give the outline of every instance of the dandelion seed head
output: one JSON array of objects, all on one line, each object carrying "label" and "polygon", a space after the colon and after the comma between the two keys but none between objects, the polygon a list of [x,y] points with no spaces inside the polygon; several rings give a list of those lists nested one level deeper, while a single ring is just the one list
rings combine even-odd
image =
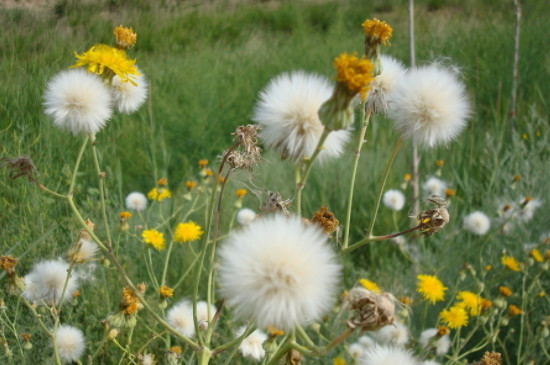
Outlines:
[{"label": "dandelion seed head", "polygon": [[71,363],[76,361],[83,355],[85,348],[85,339],[82,331],[75,327],[67,325],[60,325],[57,330],[55,338],[55,343],[58,350],[59,356],[64,363]]},{"label": "dandelion seed head", "polygon": [[39,303],[44,300],[48,305],[51,300],[57,304],[71,298],[77,287],[76,275],[71,275],[68,280],[64,296],[61,298],[68,274],[69,264],[59,258],[58,260],[50,260],[42,261],[34,265],[32,271],[24,277],[25,289],[22,294],[25,298],[31,302],[35,302]]},{"label": "dandelion seed head", "polygon": [[490,227],[490,220],[488,216],[484,213],[480,211],[475,211],[464,217],[463,223],[463,227],[467,230],[477,235],[485,235],[489,231]]},{"label": "dandelion seed head", "polygon": [[[268,336],[263,332],[258,329],[254,331],[242,341],[239,347],[240,352],[244,357],[248,357],[256,361],[260,361],[265,355],[265,350],[263,347],[263,343],[267,340]],[[241,336],[244,332],[246,328],[242,326],[236,333],[237,337]]]},{"label": "dandelion seed head", "polygon": [[193,317],[193,310],[192,303],[186,300],[182,300],[174,305],[166,314],[166,321],[172,326],[180,333],[185,336],[190,338],[195,336],[195,331]]},{"label": "dandelion seed head", "polygon": [[238,211],[237,216],[237,221],[240,225],[244,226],[252,222],[257,216],[257,214],[251,209],[247,208],[243,208]]},{"label": "dandelion seed head", "polygon": [[417,362],[410,351],[404,349],[399,347],[376,345],[373,348],[367,349],[363,355],[359,358],[358,364],[361,365],[417,365]]},{"label": "dandelion seed head", "polygon": [[128,209],[136,211],[142,211],[146,209],[147,205],[147,199],[146,197],[143,193],[139,192],[132,192],[127,196],[125,200],[126,206]]},{"label": "dandelion seed head", "polygon": [[394,127],[406,138],[411,138],[421,145],[430,147],[447,144],[458,136],[466,126],[468,119],[472,113],[470,104],[466,96],[464,84],[457,79],[455,73],[437,64],[410,69],[396,84],[393,100],[394,106],[388,113],[394,122]]},{"label": "dandelion seed head", "polygon": [[96,134],[104,127],[112,114],[110,93],[108,89],[100,78],[83,70],[66,70],[56,74],[48,83],[44,95],[44,100],[45,114],[54,119],[54,124],[60,128],[68,130],[74,135],[81,134]]},{"label": "dandelion seed head", "polygon": [[366,101],[366,107],[367,109],[371,108],[375,113],[379,112],[384,114],[393,107],[393,92],[396,84],[400,78],[404,77],[405,73],[405,69],[402,63],[393,57],[381,55],[380,58],[382,69],[381,73],[374,78],[370,85],[370,89]]},{"label": "dandelion seed head", "polygon": [[422,186],[422,188],[425,193],[428,197],[435,195],[442,197],[444,198],[447,187],[447,183],[444,181],[436,177],[430,177]]},{"label": "dandelion seed head", "polygon": [[385,326],[376,331],[374,331],[370,334],[377,343],[388,345],[403,346],[407,344],[409,340],[409,332],[407,327],[401,322],[396,320],[391,324]]},{"label": "dandelion seed head", "polygon": [[[324,127],[319,118],[318,112],[320,107],[332,94],[332,87],[329,81],[323,77],[318,75],[298,71],[289,74],[285,73],[274,78],[269,83],[259,94],[259,99],[255,106],[252,119],[263,127],[259,134],[266,147],[278,151],[285,158],[296,161],[312,156],[323,131]],[[318,157],[320,161],[338,157],[343,153],[345,143],[350,139],[350,132],[345,130],[330,132]]]},{"label": "dandelion seed head", "polygon": [[448,333],[442,336],[437,336],[439,331],[435,328],[430,328],[423,331],[420,336],[419,340],[420,344],[423,348],[427,348],[429,346],[433,346],[435,349],[436,355],[444,355],[449,351],[451,343]]},{"label": "dandelion seed head", "polygon": [[114,104],[121,113],[130,114],[138,110],[143,104],[147,98],[148,86],[147,81],[143,75],[135,76],[135,84],[128,82],[123,82],[119,76],[115,75],[112,80],[111,87]]},{"label": "dandelion seed head", "polygon": [[399,211],[404,208],[405,202],[405,197],[403,193],[399,190],[393,189],[386,191],[383,196],[383,204],[388,208],[395,211]]},{"label": "dandelion seed head", "polygon": [[241,230],[234,231],[220,249],[220,258],[219,273],[221,294],[232,308],[237,318],[256,320],[258,327],[274,327],[286,330],[291,329],[297,324],[301,324],[318,319],[332,304],[340,277],[340,267],[323,231],[315,225],[307,225],[298,217],[290,218],[276,214],[252,222]]}]

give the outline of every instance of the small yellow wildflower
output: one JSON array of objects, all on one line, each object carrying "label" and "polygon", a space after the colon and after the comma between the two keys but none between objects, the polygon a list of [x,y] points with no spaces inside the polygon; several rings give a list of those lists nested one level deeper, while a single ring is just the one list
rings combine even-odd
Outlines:
[{"label": "small yellow wildflower", "polygon": [[482,298],[479,295],[469,291],[460,291],[457,295],[457,299],[462,301],[456,305],[462,307],[467,310],[470,316],[476,316],[480,314],[481,308],[481,302]]},{"label": "small yellow wildflower", "polygon": [[520,264],[514,257],[508,256],[507,257],[506,255],[501,257],[501,263],[508,269],[512,271],[521,271],[521,267]]},{"label": "small yellow wildflower", "polygon": [[152,190],[148,192],[147,197],[151,200],[155,200],[159,202],[160,202],[165,199],[173,197],[172,196],[172,194],[170,190],[165,188],[158,188],[158,190],[155,186]]},{"label": "small yellow wildflower", "polygon": [[175,353],[177,354],[181,354],[182,352],[182,350],[180,346],[172,346],[170,350]]},{"label": "small yellow wildflower", "polygon": [[337,357],[333,359],[333,365],[345,365],[347,364],[345,359],[344,359],[340,357]]},{"label": "small yellow wildflower", "polygon": [[522,314],[523,312],[520,308],[515,305],[509,305],[509,312],[508,312],[511,317],[516,316]]},{"label": "small yellow wildflower", "polygon": [[168,181],[167,178],[163,177],[164,178],[160,178],[157,182],[158,185],[162,187],[162,186],[166,186],[168,185]]},{"label": "small yellow wildflower", "polygon": [[186,187],[189,191],[195,188],[197,184],[195,181],[187,181],[186,183]]},{"label": "small yellow wildflower", "polygon": [[410,181],[412,177],[411,174],[407,173],[405,174],[404,175],[404,180],[408,182],[409,181]]},{"label": "small yellow wildflower", "polygon": [[508,297],[513,294],[510,288],[506,286],[500,286],[499,289],[499,294],[504,297]]},{"label": "small yellow wildflower", "polygon": [[489,271],[491,271],[493,267],[491,266],[493,265],[486,265],[484,268],[484,270],[488,272]]},{"label": "small yellow wildflower", "polygon": [[204,233],[201,227],[194,222],[190,221],[185,223],[179,223],[176,227],[173,238],[175,242],[190,242],[199,239],[202,235]]},{"label": "small yellow wildflower", "polygon": [[360,279],[359,282],[365,289],[369,290],[378,294],[382,292],[381,291],[377,284],[369,280],[365,279]]},{"label": "small yellow wildflower", "polygon": [[127,211],[122,211],[124,212],[119,213],[119,216],[120,218],[125,220],[131,217],[132,217],[132,213]]},{"label": "small yellow wildflower", "polygon": [[159,251],[164,249],[165,245],[165,240],[163,234],[163,233],[153,229],[151,230],[145,230],[142,232],[142,236],[145,242]]},{"label": "small yellow wildflower", "polygon": [[445,193],[446,197],[449,198],[455,196],[456,192],[454,189],[449,189],[451,188],[447,189],[446,188]]},{"label": "small yellow wildflower", "polygon": [[429,275],[418,275],[417,278],[418,279],[417,290],[423,297],[424,300],[428,300],[431,304],[435,304],[435,302],[443,300],[445,292],[448,288],[444,286],[442,282],[435,276]]},{"label": "small yellow wildflower", "polygon": [[275,327],[267,326],[266,329],[270,336],[274,337],[278,336],[282,336],[284,333],[284,331]]},{"label": "small yellow wildflower", "polygon": [[214,172],[209,168],[208,168],[204,170],[205,176],[210,177],[208,176],[213,176],[214,174]]},{"label": "small yellow wildflower", "polygon": [[80,296],[81,294],[82,293],[78,290],[77,290],[71,295],[75,298],[76,298]]},{"label": "small yellow wildflower", "polygon": [[130,303],[129,305],[125,307],[124,312],[126,315],[130,315],[135,313],[140,309],[140,305],[137,303]]},{"label": "small yellow wildflower", "polygon": [[512,182],[516,182],[520,180],[521,180],[521,175],[519,174],[515,174],[513,177]]},{"label": "small yellow wildflower", "polygon": [[386,22],[374,18],[373,20],[368,19],[363,22],[362,26],[367,37],[369,43],[385,44],[389,44],[389,39],[391,38],[393,30]]},{"label": "small yellow wildflower", "polygon": [[442,337],[450,333],[450,331],[448,327],[444,326],[438,326],[437,331],[437,335],[440,337]]},{"label": "small yellow wildflower", "polygon": [[200,159],[198,162],[199,167],[201,168],[205,168],[208,164],[209,161],[206,159]]},{"label": "small yellow wildflower", "polygon": [[493,305],[493,302],[490,300],[483,298],[481,300],[481,307],[482,311],[483,311],[489,308]]},{"label": "small yellow wildflower", "polygon": [[369,87],[370,82],[373,80],[373,76],[372,72],[373,66],[369,60],[365,58],[360,59],[354,54],[349,54],[343,53],[335,59],[334,63],[337,73],[336,81],[345,84],[350,93],[354,95],[359,93],[362,100],[365,100]]},{"label": "small yellow wildflower", "polygon": [[135,85],[134,76],[141,76],[135,64],[136,61],[128,58],[124,50],[119,49],[103,44],[98,44],[93,46],[87,51],[80,55],[75,52],[75,55],[78,61],[72,67],[79,67],[86,66],[88,71],[102,76],[109,80],[116,74],[122,82],[129,82]]},{"label": "small yellow wildflower", "polygon": [[522,136],[523,139],[526,140],[529,138],[528,135],[529,134],[523,133]]},{"label": "small yellow wildflower", "polygon": [[116,27],[115,27],[114,31],[115,39],[116,46],[122,49],[126,49],[132,46],[136,43],[137,39],[137,34],[133,32],[133,28],[126,28],[121,25]]},{"label": "small yellow wildflower", "polygon": [[435,163],[438,168],[441,168],[444,164],[444,160],[440,159],[441,160],[437,160]]},{"label": "small yellow wildflower", "polygon": [[164,285],[162,285],[159,289],[159,294],[161,299],[164,299],[168,297],[173,297],[174,293],[174,289]]},{"label": "small yellow wildflower", "polygon": [[439,316],[446,323],[448,327],[452,329],[456,329],[468,325],[468,315],[465,309],[457,306],[453,306],[450,308],[442,311]]},{"label": "small yellow wildflower", "polygon": [[543,257],[539,250],[535,248],[533,248],[529,253],[529,254],[533,259],[534,261],[539,262],[543,262]]},{"label": "small yellow wildflower", "polygon": [[247,190],[245,189],[237,189],[235,192],[236,196],[241,199],[242,198],[247,194]]},{"label": "small yellow wildflower", "polygon": [[399,297],[399,300],[402,304],[407,306],[412,304],[413,303],[413,299],[411,297],[405,296],[401,296],[403,297]]},{"label": "small yellow wildflower", "polygon": [[543,291],[541,291],[537,293],[537,296],[540,298],[542,298],[546,296],[546,293]]}]

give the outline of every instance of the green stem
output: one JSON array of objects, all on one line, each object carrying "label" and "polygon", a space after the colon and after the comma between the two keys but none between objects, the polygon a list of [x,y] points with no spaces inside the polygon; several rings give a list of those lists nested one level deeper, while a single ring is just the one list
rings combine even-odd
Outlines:
[{"label": "green stem", "polygon": [[255,330],[256,330],[256,326],[252,325],[249,325],[242,334],[238,337],[212,350],[212,354],[215,355],[224,351],[229,348],[233,347],[238,348],[237,344],[238,345]]},{"label": "green stem", "polygon": [[404,138],[399,138],[394,147],[389,158],[384,171],[383,175],[382,184],[381,184],[376,203],[374,214],[367,232],[368,236],[372,236],[373,229],[375,224],[382,197],[389,172],[393,163],[402,144]]},{"label": "green stem", "polygon": [[81,147],[77,156],[70,183],[69,190],[69,195],[73,195],[73,190],[76,183],[76,179],[79,167],[80,164],[86,147],[89,139],[91,137],[87,136],[86,136]]},{"label": "green stem", "polygon": [[[344,235],[342,247],[344,249],[348,248],[349,238],[350,226],[354,192],[354,188],[358,166],[360,158],[361,152],[362,147],[365,142],[365,135],[369,124],[370,118],[372,114],[370,107],[363,119],[362,126],[359,135],[355,151],[348,195],[346,217],[344,225]],[[364,114],[364,107],[361,106],[362,114]]]},{"label": "green stem", "polygon": [[166,281],[166,276],[170,258],[171,253],[174,242],[174,240],[171,240],[166,254],[164,266],[161,279],[161,286],[165,285]]},{"label": "green stem", "polygon": [[105,173],[100,170],[99,161],[96,146],[96,141],[94,136],[92,136],[92,147],[94,164],[98,178],[98,182],[99,188],[101,209],[104,225],[105,232],[107,237],[107,241],[106,243],[109,248],[112,242],[110,232],[109,223],[106,210],[105,197],[105,192],[104,183]]},{"label": "green stem", "polygon": [[295,197],[297,214],[299,216],[301,216],[301,195],[309,174],[311,170],[313,163],[323,148],[324,147],[324,143],[330,132],[325,126],[321,135],[315,150],[313,154],[310,158],[305,161],[304,173],[299,180],[296,185]]},{"label": "green stem", "polygon": [[422,226],[418,225],[418,226],[413,227],[404,231],[382,236],[367,236],[363,239],[351,245],[347,248],[342,250],[342,254],[347,254],[357,249],[370,242],[388,240],[417,230]]},{"label": "green stem", "polygon": [[179,280],[173,287],[174,290],[181,285],[187,276],[191,271],[198,261],[199,259],[199,257],[197,256],[186,271],[181,277]]}]

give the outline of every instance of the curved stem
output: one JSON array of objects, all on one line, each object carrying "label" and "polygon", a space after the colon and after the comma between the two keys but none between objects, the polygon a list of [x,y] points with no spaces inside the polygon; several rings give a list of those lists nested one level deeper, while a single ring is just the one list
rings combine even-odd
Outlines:
[{"label": "curved stem", "polygon": [[165,285],[166,280],[166,276],[170,258],[171,253],[174,242],[174,240],[172,239],[167,250],[164,266],[161,279],[161,286]]},{"label": "curved stem", "polygon": [[422,225],[418,225],[404,231],[399,232],[387,235],[379,236],[368,236],[345,249],[341,250],[344,255],[353,251],[370,242],[377,241],[381,241],[390,239],[409,233],[419,229]]},{"label": "curved stem", "polygon": [[[358,166],[360,158],[361,152],[362,147],[365,142],[365,135],[369,124],[370,118],[372,114],[372,109],[369,109],[363,119],[362,126],[359,135],[357,145],[355,150],[353,163],[352,172],[350,179],[350,183],[348,195],[346,215],[346,219],[344,225],[344,235],[342,247],[344,249],[348,248],[349,238],[350,226],[354,192],[354,188]],[[362,114],[364,114],[364,107],[361,106]]]},{"label": "curved stem", "polygon": [[106,209],[105,196],[104,183],[105,173],[100,170],[99,161],[96,146],[96,141],[94,136],[92,136],[92,147],[94,164],[96,171],[98,175],[98,181],[100,197],[101,210],[103,219],[104,227],[105,232],[107,237],[107,241],[106,243],[109,248],[112,242],[110,232],[109,224]]},{"label": "curved stem", "polygon": [[373,229],[375,224],[382,197],[389,172],[397,154],[403,142],[403,138],[399,138],[394,147],[389,158],[384,171],[382,181],[378,195],[375,208],[374,214],[367,232],[368,236],[372,236]]},{"label": "curved stem", "polygon": [[324,147],[324,143],[330,132],[325,126],[321,135],[315,150],[313,154],[305,163],[304,172],[299,180],[296,185],[295,197],[295,201],[300,203],[296,206],[298,216],[302,215],[301,214],[301,194],[307,180],[309,174],[311,170],[313,163],[323,148]]},{"label": "curved stem", "polygon": [[72,195],[74,187],[76,183],[76,180],[77,174],[82,158],[84,152],[90,136],[86,136],[81,147],[77,156],[77,157],[71,178],[69,189],[69,194]]}]

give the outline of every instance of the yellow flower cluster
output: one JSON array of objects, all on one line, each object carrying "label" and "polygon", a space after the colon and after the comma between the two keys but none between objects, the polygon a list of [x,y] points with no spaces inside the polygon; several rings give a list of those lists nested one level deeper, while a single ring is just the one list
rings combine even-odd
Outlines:
[{"label": "yellow flower cluster", "polygon": [[114,28],[115,42],[118,48],[126,49],[132,46],[136,43],[137,39],[137,34],[133,32],[133,28],[127,28],[122,26],[118,26]]},{"label": "yellow flower cluster", "polygon": [[389,44],[388,40],[392,37],[393,29],[385,21],[381,21],[375,18],[365,20],[362,24],[365,34],[369,38],[369,42],[373,43],[384,44]]},{"label": "yellow flower cluster", "polygon": [[470,316],[476,316],[480,314],[482,307],[482,299],[479,295],[469,291],[461,291],[457,294],[457,298],[460,302],[455,305],[463,308],[467,311]]},{"label": "yellow flower cluster", "polygon": [[119,77],[122,82],[129,82],[136,86],[136,84],[132,77],[141,75],[135,65],[136,60],[132,60],[128,58],[125,51],[103,44],[98,44],[93,46],[87,51],[80,55],[75,52],[75,55],[78,61],[72,67],[79,67],[86,66],[88,71],[105,77],[109,79],[116,75]]},{"label": "yellow flower cluster", "polygon": [[334,63],[337,73],[336,80],[344,84],[348,90],[355,94],[359,93],[363,100],[366,98],[370,83],[373,79],[373,66],[371,62],[364,57],[360,59],[354,54],[349,54],[343,53],[335,59]]},{"label": "yellow flower cluster", "polygon": [[178,224],[175,230],[173,238],[175,242],[190,242],[199,239],[202,235],[204,233],[201,227],[194,222],[190,221],[191,222],[182,223]]},{"label": "yellow flower cluster", "polygon": [[145,242],[146,243],[158,250],[163,250],[165,246],[165,240],[163,234],[163,233],[153,229],[151,230],[145,230],[142,232],[142,236]]},{"label": "yellow flower cluster", "polygon": [[172,194],[170,190],[165,188],[154,188],[150,191],[149,191],[147,195],[148,199],[153,200],[159,201],[159,202],[167,198],[171,198]]},{"label": "yellow flower cluster", "polygon": [[448,288],[444,286],[442,282],[435,276],[429,275],[418,275],[417,277],[418,281],[417,286],[417,291],[422,295],[424,300],[428,300],[431,304],[435,304],[436,302],[444,299],[445,292]]}]

